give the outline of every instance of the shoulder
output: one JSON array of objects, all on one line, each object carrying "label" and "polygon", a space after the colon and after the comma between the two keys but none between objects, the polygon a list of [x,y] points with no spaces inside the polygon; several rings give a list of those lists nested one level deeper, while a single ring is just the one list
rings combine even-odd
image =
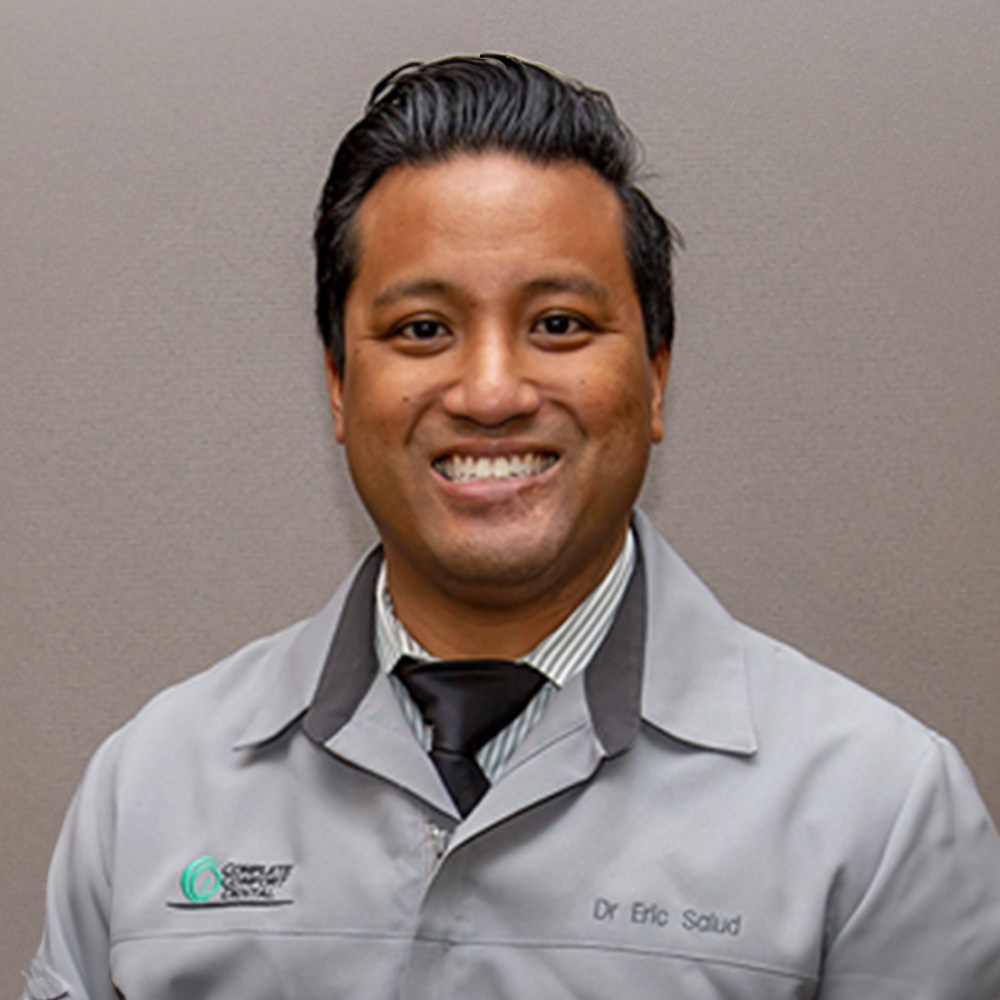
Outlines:
[{"label": "shoulder", "polygon": [[128,731],[134,729],[155,729],[182,716],[192,724],[211,724],[213,728],[225,729],[228,725],[237,724],[244,712],[253,710],[264,688],[277,678],[297,637],[310,621],[304,619],[274,633],[253,640],[208,668],[157,693],[124,728]]},{"label": "shoulder", "polygon": [[91,768],[105,771],[147,773],[151,765],[155,769],[179,765],[182,761],[207,755],[224,755],[259,708],[281,686],[297,641],[312,619],[306,619],[273,634],[251,642],[209,668],[156,694],[127,722],[107,738],[95,757]]},{"label": "shoulder", "polygon": [[873,772],[913,771],[927,754],[938,751],[944,741],[940,735],[900,707],[844,675],[817,662],[791,646],[746,625],[735,623],[744,649],[748,696],[763,748],[771,741],[785,750],[809,756],[817,767],[835,753],[855,762],[867,762],[866,769]]},{"label": "shoulder", "polygon": [[727,774],[740,775],[739,786],[755,809],[794,821],[794,828],[813,830],[812,849],[817,856],[828,850],[833,868],[846,856],[854,858],[858,892],[875,871],[893,831],[920,827],[920,803],[932,803],[943,816],[964,809],[979,824],[986,815],[974,783],[956,750],[946,739],[896,705],[784,643],[734,619],[690,569],[646,523],[643,550],[649,574],[649,619],[647,623],[647,664],[643,697],[645,718],[664,733],[691,747],[710,750],[714,766]]},{"label": "shoulder", "polygon": [[941,737],[900,708],[843,675],[819,663],[787,644],[733,618],[706,586],[645,519],[637,521],[649,582],[647,637],[649,708],[677,735],[696,735],[707,746],[752,754],[769,762],[776,757],[811,767],[836,761],[869,761],[869,769],[884,772],[913,771],[923,756],[941,745]]},{"label": "shoulder", "polygon": [[360,574],[373,564],[378,550],[372,550],[359,562],[324,607],[314,615],[266,637],[256,639],[208,669],[155,695],[133,718],[105,741],[88,770],[89,781],[97,773],[106,790],[108,781],[120,791],[130,783],[136,787],[159,779],[168,785],[180,776],[197,775],[200,780],[220,779],[240,763],[239,751],[263,743],[288,729],[311,703],[347,600]]}]

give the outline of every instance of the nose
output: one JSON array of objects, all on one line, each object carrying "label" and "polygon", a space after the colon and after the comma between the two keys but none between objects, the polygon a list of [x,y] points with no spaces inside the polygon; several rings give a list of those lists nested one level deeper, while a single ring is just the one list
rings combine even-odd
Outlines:
[{"label": "nose", "polygon": [[532,376],[529,354],[531,349],[509,331],[498,326],[470,331],[461,347],[454,355],[459,371],[442,396],[443,406],[450,416],[471,421],[483,427],[499,428],[514,420],[532,415],[540,405],[539,387]]}]

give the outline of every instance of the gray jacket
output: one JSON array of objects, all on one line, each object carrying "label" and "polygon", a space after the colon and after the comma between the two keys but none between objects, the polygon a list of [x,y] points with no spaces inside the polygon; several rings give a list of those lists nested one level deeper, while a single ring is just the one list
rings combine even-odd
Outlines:
[{"label": "gray jacket", "polygon": [[26,975],[25,997],[158,1000],[355,998],[359,1000],[504,1000],[625,997],[629,1000],[996,1000],[1000,995],[1000,841],[964,765],[949,743],[885,701],[732,619],[639,513],[635,516],[641,558],[613,628],[587,671],[567,684],[477,808],[460,822],[427,756],[420,750],[371,648],[372,587],[378,555],[370,555],[316,617],[252,644],[205,673],[160,695],[98,750],[72,804],[51,866],[45,938]]}]

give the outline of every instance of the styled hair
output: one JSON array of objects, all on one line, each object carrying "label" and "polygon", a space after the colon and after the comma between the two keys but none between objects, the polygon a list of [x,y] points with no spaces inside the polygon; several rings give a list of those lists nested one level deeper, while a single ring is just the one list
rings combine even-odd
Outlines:
[{"label": "styled hair", "polygon": [[479,57],[450,57],[429,63],[409,62],[392,71],[374,87],[363,117],[348,131],[337,148],[318,208],[314,240],[317,262],[316,316],[319,332],[338,372],[343,373],[345,356],[343,317],[345,299],[357,272],[359,250],[355,220],[363,199],[385,173],[399,165],[431,165],[465,153],[507,152],[543,164],[562,161],[585,163],[610,184],[623,205],[625,250],[641,306],[649,354],[671,345],[674,321],[671,272],[672,229],[634,182],[638,159],[635,138],[617,114],[608,94],[562,77],[545,67],[502,54],[485,54]]}]

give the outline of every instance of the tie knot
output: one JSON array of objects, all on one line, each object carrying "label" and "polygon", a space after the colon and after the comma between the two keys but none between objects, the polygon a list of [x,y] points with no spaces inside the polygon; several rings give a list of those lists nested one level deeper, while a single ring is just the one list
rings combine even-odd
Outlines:
[{"label": "tie knot", "polygon": [[433,732],[433,747],[473,757],[481,747],[514,721],[544,684],[544,676],[525,663],[491,659],[421,662],[403,658],[395,671]]}]

